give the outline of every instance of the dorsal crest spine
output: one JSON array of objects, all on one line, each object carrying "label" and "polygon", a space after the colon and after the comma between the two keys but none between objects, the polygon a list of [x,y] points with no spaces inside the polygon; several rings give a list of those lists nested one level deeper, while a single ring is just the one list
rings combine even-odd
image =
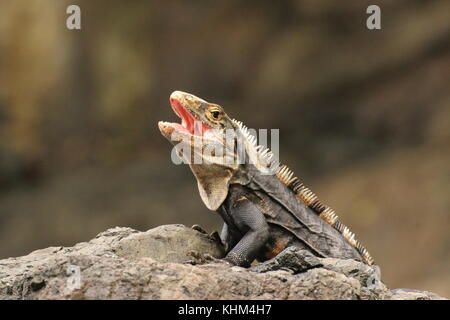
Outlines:
[{"label": "dorsal crest spine", "polygon": [[297,198],[305,203],[309,208],[337,230],[360,254],[367,265],[374,265],[374,260],[366,249],[362,245],[359,241],[355,239],[355,234],[350,231],[349,228],[339,221],[338,215],[329,207],[321,202],[318,197],[297,178],[294,174],[294,172],[285,165],[280,165],[278,161],[271,151],[266,146],[257,145],[256,137],[251,134],[246,126],[240,121],[233,119],[232,121],[240,130],[250,143],[255,149],[259,157],[267,162],[270,167],[276,168],[275,173],[276,177],[293,192],[294,192]]}]

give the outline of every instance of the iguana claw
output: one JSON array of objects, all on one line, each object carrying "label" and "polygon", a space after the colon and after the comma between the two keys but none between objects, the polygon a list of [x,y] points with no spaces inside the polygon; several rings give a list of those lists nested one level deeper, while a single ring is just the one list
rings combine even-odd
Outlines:
[{"label": "iguana claw", "polygon": [[192,225],[191,229],[192,229],[199,232],[203,234],[208,234],[207,231],[205,231],[202,227],[197,224],[193,224],[195,225]]},{"label": "iguana claw", "polygon": [[224,245],[222,241],[218,232],[216,231],[211,232],[210,234],[197,224],[196,224],[191,227],[191,229],[192,229],[208,236],[208,238],[219,244],[223,247],[224,247]]},{"label": "iguana claw", "polygon": [[208,235],[209,238],[214,241],[218,243],[223,246],[224,246],[224,245],[222,241],[218,232],[216,231],[214,231]]},{"label": "iguana claw", "polygon": [[224,264],[224,263],[231,266],[232,264],[227,261],[215,257],[208,253],[200,253],[197,251],[189,251],[186,255],[192,258],[186,263],[188,263],[194,265],[198,265],[210,263],[219,263]]}]

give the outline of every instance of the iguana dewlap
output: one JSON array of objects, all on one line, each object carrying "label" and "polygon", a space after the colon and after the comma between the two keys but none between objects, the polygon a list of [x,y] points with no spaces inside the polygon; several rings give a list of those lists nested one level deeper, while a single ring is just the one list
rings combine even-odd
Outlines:
[{"label": "iguana dewlap", "polygon": [[226,260],[238,266],[249,266],[253,260],[263,261],[275,256],[288,246],[295,246],[308,250],[318,256],[359,260],[371,266],[374,262],[367,250],[358,242],[346,226],[341,223],[332,209],[321,203],[317,197],[296,178],[291,170],[285,166],[280,166],[272,153],[266,147],[257,145],[255,138],[242,123],[228,117],[221,106],[208,102],[191,94],[175,90],[170,97],[170,103],[175,113],[182,119],[181,123],[159,122],[160,131],[176,148],[178,153],[189,165],[196,178],[201,198],[209,209],[218,212],[224,221],[221,238],[227,249]]}]

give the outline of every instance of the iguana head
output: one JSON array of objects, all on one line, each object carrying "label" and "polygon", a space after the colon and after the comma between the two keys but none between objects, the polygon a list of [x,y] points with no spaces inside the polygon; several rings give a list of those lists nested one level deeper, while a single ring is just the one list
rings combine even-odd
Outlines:
[{"label": "iguana head", "polygon": [[170,97],[170,104],[175,113],[181,118],[181,123],[162,122],[158,123],[161,133],[174,145],[179,156],[190,165],[191,169],[197,180],[201,198],[207,207],[212,210],[216,210],[226,198],[230,181],[237,171],[239,165],[236,159],[234,144],[226,141],[225,136],[226,129],[234,129],[235,125],[220,106],[206,101],[191,94],[175,90]]},{"label": "iguana head", "polygon": [[[177,115],[182,119],[181,125],[189,132],[192,134],[201,135],[210,129],[222,130],[225,129],[233,129],[234,127],[231,119],[229,118],[220,105],[214,103],[210,103],[202,99],[191,94],[180,91],[174,91],[170,96],[169,100],[172,108]],[[195,127],[195,125],[201,125],[201,127]]]},{"label": "iguana head", "polygon": [[175,90],[170,97],[170,103],[173,110],[181,119],[181,123],[159,122],[159,128],[162,134],[174,145],[178,155],[189,165],[197,180],[201,198],[207,207],[212,210],[216,210],[227,197],[229,183],[247,184],[255,174],[255,170],[263,175],[274,174],[278,165],[272,153],[265,147],[256,145],[256,139],[241,122],[229,118],[221,106],[206,101],[191,94]]}]

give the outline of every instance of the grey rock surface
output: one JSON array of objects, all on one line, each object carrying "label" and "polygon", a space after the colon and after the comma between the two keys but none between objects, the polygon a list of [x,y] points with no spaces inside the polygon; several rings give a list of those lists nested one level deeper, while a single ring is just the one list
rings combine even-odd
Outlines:
[{"label": "grey rock surface", "polygon": [[88,242],[79,243],[72,247],[52,247],[35,251],[26,256],[0,260],[0,299],[415,299],[444,299],[432,293],[406,289],[389,290],[379,279],[378,270],[352,260],[328,259],[317,258],[305,251],[290,248],[283,252],[276,258],[248,269],[232,266],[219,260],[213,260],[201,265],[194,265],[188,253],[195,252],[218,258],[224,255],[220,245],[205,234],[180,225],[165,225],[144,232],[140,232],[129,228],[115,228],[107,230]]}]

